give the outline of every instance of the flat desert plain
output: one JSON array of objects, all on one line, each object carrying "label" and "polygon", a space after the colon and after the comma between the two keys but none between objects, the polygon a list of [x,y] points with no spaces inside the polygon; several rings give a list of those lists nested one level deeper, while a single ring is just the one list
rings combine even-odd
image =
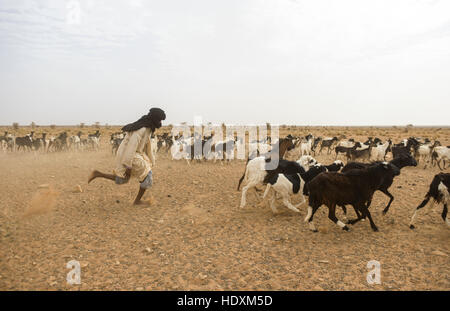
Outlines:
[{"label": "flat desert plain", "polygon": [[[389,200],[381,191],[375,193],[371,211],[380,232],[373,232],[367,221],[356,223],[348,233],[341,230],[327,218],[327,207],[321,206],[314,218],[319,233],[312,233],[304,222],[307,206],[300,207],[300,213],[293,212],[277,202],[279,213],[274,215],[266,203],[260,203],[250,190],[246,208],[239,209],[240,193],[236,190],[238,181],[244,171],[246,161],[236,160],[226,164],[207,162],[187,165],[186,161],[174,161],[164,154],[159,154],[153,171],[154,185],[145,197],[153,202],[149,207],[136,207],[131,204],[138,190],[138,183],[135,179],[119,187],[109,180],[98,179],[87,185],[88,174],[94,169],[111,172],[115,163],[108,137],[119,128],[102,129],[100,151],[28,152],[0,153],[0,290],[450,290],[450,228],[441,220],[442,205],[427,206],[417,215],[415,230],[410,230],[408,224],[415,208],[422,200],[434,175],[439,172],[439,168],[405,167],[389,189],[395,198],[388,214],[384,217],[381,212]],[[341,134],[363,141],[369,136],[392,139],[395,143],[411,135],[441,140],[442,145],[450,145],[450,130],[446,128],[418,128],[284,127],[280,134],[333,136]],[[71,269],[66,266],[71,259],[79,261],[81,269],[81,284],[68,285],[66,278]],[[371,259],[380,262],[381,284],[370,285],[367,281],[368,263]],[[321,163],[328,164],[334,160],[334,154],[315,156]],[[35,129],[38,136],[43,131],[61,132],[63,128],[49,129]],[[349,216],[353,219],[354,211],[349,207]],[[69,128],[73,136],[79,129]],[[338,208],[337,216],[342,219],[342,212]],[[293,197],[294,204],[301,199]],[[20,128],[24,134],[30,130]]]}]

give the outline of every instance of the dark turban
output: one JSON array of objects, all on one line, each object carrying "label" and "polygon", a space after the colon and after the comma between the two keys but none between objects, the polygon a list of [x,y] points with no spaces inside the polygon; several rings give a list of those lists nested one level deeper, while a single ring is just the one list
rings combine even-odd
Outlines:
[{"label": "dark turban", "polygon": [[153,132],[158,128],[162,127],[162,123],[161,121],[166,119],[166,117],[165,113],[162,109],[158,108],[151,108],[148,114],[143,116],[137,121],[133,123],[131,123],[127,125],[122,128],[122,131],[126,132],[130,132],[138,130],[142,128],[142,127],[151,128],[152,132]]}]

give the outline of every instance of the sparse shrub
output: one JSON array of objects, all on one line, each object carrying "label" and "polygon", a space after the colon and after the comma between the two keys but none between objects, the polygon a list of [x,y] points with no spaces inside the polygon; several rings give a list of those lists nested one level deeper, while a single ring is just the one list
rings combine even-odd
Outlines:
[{"label": "sparse shrub", "polygon": [[14,122],[12,125],[14,130],[18,130],[19,128],[19,123],[18,122]]},{"label": "sparse shrub", "polygon": [[55,129],[57,127],[55,126],[57,125],[54,124],[50,125],[51,130],[52,129]]}]

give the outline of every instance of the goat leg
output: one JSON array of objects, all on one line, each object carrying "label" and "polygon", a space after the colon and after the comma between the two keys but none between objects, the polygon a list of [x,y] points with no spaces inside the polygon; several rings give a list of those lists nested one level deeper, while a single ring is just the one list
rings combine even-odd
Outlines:
[{"label": "goat leg", "polygon": [[381,191],[390,198],[390,199],[387,206],[385,208],[382,213],[385,216],[388,211],[390,206],[394,199],[393,195],[386,189]]},{"label": "goat leg", "polygon": [[341,228],[346,231],[350,231],[349,230],[348,226],[347,226],[339,220],[337,218],[335,214],[335,209],[336,205],[334,203],[330,208],[329,206],[329,211],[328,218]]},{"label": "goat leg", "polygon": [[415,229],[415,225],[414,227],[413,222],[419,209],[424,208],[422,207],[426,206],[430,199],[431,198],[427,196],[415,210],[410,222],[410,229]]},{"label": "goat leg", "polygon": [[340,205],[341,208],[344,214],[344,222],[347,223],[348,223],[349,219],[348,221],[347,214],[347,210],[345,205]]},{"label": "goat leg", "polygon": [[361,220],[363,220],[366,216],[361,209],[354,205],[353,206],[354,209],[356,216],[357,214],[357,218],[355,219],[348,220],[348,224],[349,224],[353,225]]},{"label": "goat leg", "polygon": [[443,219],[447,224],[448,225],[450,226],[450,220],[447,218],[448,210],[447,204],[444,204],[443,211],[441,215]]},{"label": "goat leg", "polygon": [[378,229],[374,222],[373,221],[372,217],[371,216],[370,212],[367,207],[367,206],[364,205],[362,208],[362,212],[365,213],[365,217],[366,215],[370,222],[370,225],[373,231],[376,232],[378,231]]}]

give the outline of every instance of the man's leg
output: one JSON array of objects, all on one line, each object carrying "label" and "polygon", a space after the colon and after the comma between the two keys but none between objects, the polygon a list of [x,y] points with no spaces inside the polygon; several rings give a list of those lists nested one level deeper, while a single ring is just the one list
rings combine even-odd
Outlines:
[{"label": "man's leg", "polygon": [[106,174],[96,170],[93,171],[89,177],[88,182],[89,183],[96,178],[99,177],[115,181],[117,185],[118,184],[123,184],[128,182],[130,178],[131,174],[131,168],[127,168],[126,172],[125,173],[125,178],[122,178],[117,176],[113,174]]},{"label": "man's leg", "polygon": [[115,181],[116,177],[116,175],[110,174],[106,174],[96,170],[94,170],[89,177],[88,182],[89,183],[93,180],[99,177],[112,180]]},{"label": "man's leg", "polygon": [[136,205],[143,205],[148,203],[141,201],[141,199],[143,196],[146,190],[146,189],[140,187],[139,190],[139,191],[135,200],[133,204]]},{"label": "man's leg", "polygon": [[136,198],[134,202],[134,205],[146,205],[149,203],[141,201],[142,198],[146,190],[150,188],[151,187],[153,182],[152,177],[152,171],[150,171],[144,180],[140,184],[140,188]]}]

